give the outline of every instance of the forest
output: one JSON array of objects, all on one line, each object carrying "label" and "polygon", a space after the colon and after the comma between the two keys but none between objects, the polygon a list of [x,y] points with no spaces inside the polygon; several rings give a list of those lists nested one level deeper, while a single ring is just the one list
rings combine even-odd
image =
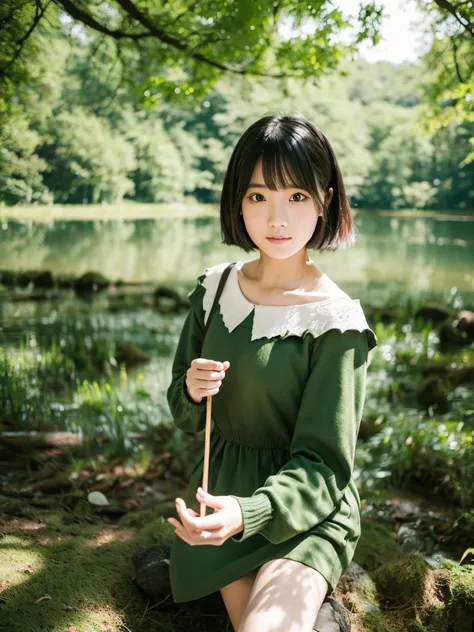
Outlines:
[{"label": "forest", "polygon": [[[473,188],[474,166],[472,86],[473,58],[472,41],[467,34],[459,34],[454,58],[450,36],[435,38],[430,50],[415,63],[369,63],[343,55],[342,49],[336,51],[341,60],[335,72],[326,59],[317,68],[304,56],[310,67],[307,76],[259,77],[221,72],[209,78],[203,70],[188,81],[178,58],[159,69],[157,52],[136,50],[130,44],[119,48],[115,39],[77,23],[59,10],[48,7],[48,19],[41,20],[23,47],[21,64],[6,63],[0,94],[0,201],[5,205],[38,204],[112,204],[125,200],[143,203],[218,203],[225,166],[236,138],[258,112],[297,111],[314,121],[331,139],[346,180],[352,206],[363,208],[461,209],[470,212],[474,210]],[[6,44],[1,53],[5,62],[14,48],[13,39],[29,16],[23,14],[6,26]],[[8,1],[1,10],[6,20],[9,5]],[[22,2],[26,14],[29,3]]]},{"label": "forest", "polygon": [[[358,434],[353,434],[351,535],[340,502],[336,521],[342,538],[333,538],[342,558],[347,534],[355,537],[352,518],[360,513],[360,533],[356,551],[331,596],[326,595],[312,629],[317,632],[474,632],[474,3],[462,0],[353,1],[350,17],[332,0],[4,0],[0,3],[0,630],[9,632],[231,632],[234,626],[219,590],[188,602],[175,602],[170,581],[171,544],[178,540],[176,499],[194,491],[190,483],[205,457],[205,433],[180,430],[180,415],[173,416],[167,396],[174,358],[199,275],[213,265],[245,258],[242,249],[223,243],[218,208],[228,157],[246,127],[266,114],[301,114],[316,124],[330,138],[348,191],[357,238],[352,248],[309,252],[311,260],[360,305],[377,344],[371,351]],[[381,44],[384,26],[402,2],[408,16],[410,6],[417,5],[416,38],[425,42],[416,61],[369,61],[360,53]],[[338,485],[329,465],[334,446],[324,437],[311,458]],[[252,405],[253,381],[235,372],[232,395]],[[294,349],[300,365],[305,337],[273,336],[261,349],[282,344]],[[214,494],[220,477],[219,449],[212,449],[208,492]],[[407,16],[397,37],[401,49],[412,35]],[[292,599],[305,595],[299,576],[291,587]],[[320,486],[301,490],[318,505]],[[319,400],[308,417],[308,426],[319,421]],[[281,514],[291,517],[293,487]],[[268,615],[271,632],[289,632]],[[230,372],[246,356],[238,347]],[[221,420],[215,416],[211,440]]]}]

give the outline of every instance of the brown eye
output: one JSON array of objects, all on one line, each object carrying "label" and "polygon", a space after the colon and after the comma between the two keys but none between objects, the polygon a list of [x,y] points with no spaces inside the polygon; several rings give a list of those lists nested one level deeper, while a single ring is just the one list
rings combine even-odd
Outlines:
[{"label": "brown eye", "polygon": [[258,193],[254,193],[250,195],[249,198],[250,199],[253,201],[257,201],[259,200],[255,200],[251,199],[254,197],[253,196],[257,195],[263,197],[262,194]]},{"label": "brown eye", "polygon": [[296,193],[293,195],[300,196],[303,198],[299,200],[294,200],[297,202],[301,202],[305,199],[307,199],[307,196],[305,196],[301,193]]}]

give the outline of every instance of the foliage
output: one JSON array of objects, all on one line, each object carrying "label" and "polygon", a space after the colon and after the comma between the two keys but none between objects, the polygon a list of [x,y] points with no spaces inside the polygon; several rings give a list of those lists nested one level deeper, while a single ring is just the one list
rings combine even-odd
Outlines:
[{"label": "foliage", "polygon": [[[222,75],[291,76],[315,80],[338,65],[345,56],[355,53],[359,44],[365,41],[377,42],[383,9],[372,2],[360,2],[353,21],[344,18],[341,10],[326,0],[310,4],[302,0],[286,0],[276,3],[271,0],[228,2],[219,4],[218,11],[214,0],[206,0],[183,7],[182,3],[175,1],[158,4],[150,0],[138,3],[127,0],[118,1],[113,7],[98,0],[85,3],[75,0],[60,0],[43,6],[40,0],[23,0],[20,5],[14,0],[7,0],[1,14],[5,25],[6,49],[2,61],[3,71],[8,75],[15,65],[19,42],[28,43],[38,25],[49,18],[62,21],[59,30],[66,31],[86,42],[103,38],[113,45],[115,59],[128,83],[140,86],[147,102],[156,104],[163,98],[169,101],[199,102]],[[278,28],[284,20],[291,30],[291,38],[283,38]],[[347,43],[342,43],[346,29],[356,26]]]},{"label": "foliage", "polygon": [[[230,2],[211,18],[211,2],[193,6],[181,18],[175,1],[159,8],[146,1],[139,5],[155,24],[162,20],[185,41],[199,9],[199,34],[192,34],[193,47],[179,52],[176,47],[163,45],[155,35],[133,39],[144,27],[138,20],[126,18],[123,7],[113,14],[100,2],[76,5],[115,32],[124,28],[129,35],[119,38],[72,20],[51,3],[16,56],[15,45],[36,21],[31,0],[20,3],[7,2],[1,9],[7,25],[0,63],[4,71],[0,95],[0,203],[105,203],[130,198],[142,202],[218,203],[224,171],[233,145],[247,126],[265,113],[300,112],[324,130],[336,150],[352,205],[369,208],[473,208],[472,123],[468,115],[470,100],[456,100],[458,114],[441,124],[439,120],[453,103],[444,94],[457,85],[447,40],[435,39],[432,49],[418,64],[369,64],[361,60],[349,61],[346,48],[327,45],[335,33],[346,28],[338,12],[323,1],[316,6],[281,2],[270,20],[266,4],[249,5],[245,15]],[[374,6],[357,20],[361,30],[356,43],[366,38],[377,40],[377,25],[382,16]],[[471,49],[462,42],[457,49],[459,71],[466,78],[473,67]],[[298,27],[307,28],[308,11],[320,26],[313,35],[303,36]],[[285,16],[296,31],[288,40],[277,29]],[[248,73],[225,71],[226,64],[236,68],[248,64]],[[212,28],[214,36],[199,45],[195,42]],[[208,63],[210,58],[220,60],[222,69]],[[427,112],[428,103],[437,103],[437,111]],[[215,28],[217,18],[223,25],[221,35]],[[244,30],[260,19],[259,28]],[[279,69],[290,75],[278,79]],[[430,125],[432,113],[439,123]],[[198,61],[193,52],[206,57]]]},{"label": "foliage", "polygon": [[[419,7],[426,15],[426,22],[434,37],[432,45],[424,57],[425,77],[423,87],[426,104],[424,122],[429,132],[453,125],[474,124],[474,49],[473,45],[474,29],[471,3],[459,0],[450,2],[442,1],[426,2],[418,0]],[[474,151],[468,159],[474,160]]]},{"label": "foliage", "polygon": [[463,507],[472,507],[474,500],[474,469],[472,463],[474,451],[474,433],[462,422],[452,420],[426,419],[418,412],[408,411],[401,413],[389,420],[381,430],[370,438],[359,452],[359,460],[363,482],[370,485],[375,471],[379,486],[382,479],[396,486],[419,486],[425,489],[430,489],[434,495],[438,494]]},{"label": "foliage", "polygon": [[132,194],[134,187],[132,180],[126,175],[136,168],[134,150],[124,137],[114,133],[107,122],[96,117],[79,108],[75,108],[69,112],[61,112],[49,122],[46,132],[49,141],[44,144],[40,151],[41,156],[46,158],[50,167],[50,172],[44,179],[48,188],[55,192],[56,201],[92,203],[120,201],[127,194]]}]

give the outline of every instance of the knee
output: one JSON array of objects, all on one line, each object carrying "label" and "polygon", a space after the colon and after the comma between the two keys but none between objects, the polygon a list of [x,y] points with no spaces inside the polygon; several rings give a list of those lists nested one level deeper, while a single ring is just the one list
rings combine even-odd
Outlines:
[{"label": "knee", "polygon": [[248,604],[243,613],[239,632],[310,632],[313,628],[320,608],[328,591],[328,584],[325,578],[316,570],[302,563],[286,559],[275,559],[264,564],[259,570],[250,595]]}]

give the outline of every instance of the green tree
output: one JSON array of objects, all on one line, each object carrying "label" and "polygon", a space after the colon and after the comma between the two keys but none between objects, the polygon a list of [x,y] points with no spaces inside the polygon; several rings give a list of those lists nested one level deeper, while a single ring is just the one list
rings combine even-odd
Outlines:
[{"label": "green tree", "polygon": [[96,117],[77,107],[69,112],[60,112],[48,122],[48,139],[41,148],[39,153],[50,165],[49,173],[44,178],[46,184],[55,194],[55,202],[84,203],[113,202],[120,201],[125,195],[133,193],[134,183],[127,175],[136,167],[134,148],[120,135],[113,132],[105,120]]},{"label": "green tree", "polygon": [[[40,0],[3,0],[2,18],[7,26],[4,35],[7,45],[0,71],[4,75],[13,72],[22,48],[39,24],[53,13],[55,22],[60,11],[64,12],[59,29],[82,26],[84,40],[96,33],[106,37],[114,44],[116,58],[126,79],[140,89],[145,104],[156,104],[162,98],[169,100],[199,101],[223,74],[237,77],[242,75],[309,78],[315,81],[324,74],[335,69],[344,58],[355,53],[360,42],[367,40],[377,43],[383,10],[373,2],[360,3],[355,23],[343,18],[342,11],[328,0],[323,0],[310,4],[305,0],[261,0],[257,3],[247,0],[217,4],[214,0],[204,0],[186,5],[176,0],[166,2],[118,0],[112,5],[101,0],[59,0],[45,4]],[[341,43],[341,34],[349,27],[355,27],[355,33],[348,44]],[[291,30],[290,37],[284,38],[278,30],[284,19]],[[301,28],[303,23],[313,26],[312,32],[305,33]]]}]

